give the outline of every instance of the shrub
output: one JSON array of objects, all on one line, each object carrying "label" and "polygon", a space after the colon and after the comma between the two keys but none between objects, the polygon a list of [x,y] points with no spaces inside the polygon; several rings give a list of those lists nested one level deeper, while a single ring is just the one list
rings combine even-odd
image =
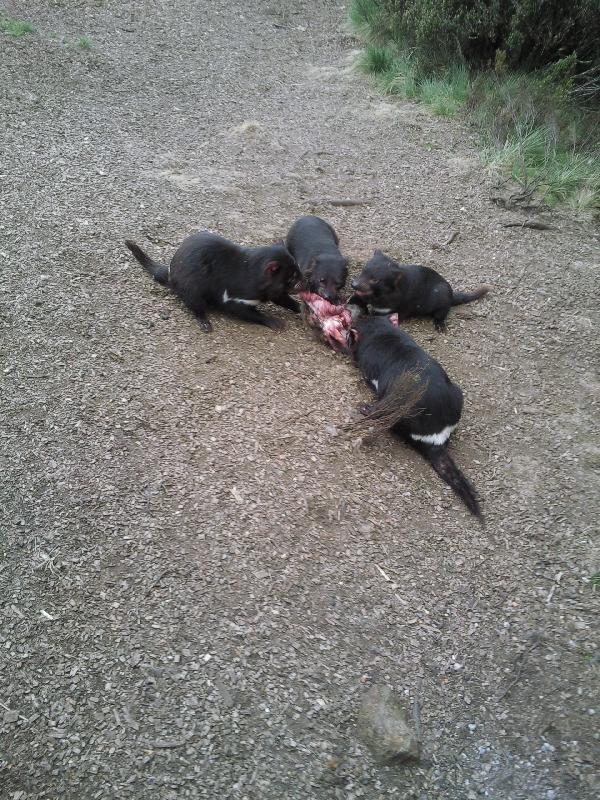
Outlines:
[{"label": "shrub", "polygon": [[481,132],[484,160],[494,172],[508,176],[540,194],[548,203],[567,202],[576,210],[600,208],[600,115],[589,99],[600,95],[600,0],[572,0],[570,7],[555,0],[470,0],[354,0],[351,19],[369,41],[361,62],[362,69],[373,74],[382,92],[421,100],[439,116],[453,116],[463,107]]},{"label": "shrub", "polygon": [[391,40],[404,49],[412,49],[418,69],[425,74],[458,61],[477,67],[493,66],[498,49],[504,51],[508,66],[530,69],[543,67],[569,57],[574,58],[578,73],[600,66],[600,0],[523,0],[354,0],[350,18],[359,29],[369,31],[371,36],[380,41]]}]

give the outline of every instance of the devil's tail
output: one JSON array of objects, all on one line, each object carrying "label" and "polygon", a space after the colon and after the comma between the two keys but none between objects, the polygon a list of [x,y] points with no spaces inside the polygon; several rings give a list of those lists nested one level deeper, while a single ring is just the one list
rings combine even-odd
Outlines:
[{"label": "devil's tail", "polygon": [[483,516],[475,489],[467,478],[462,473],[450,455],[446,445],[433,445],[425,442],[409,439],[410,444],[429,462],[441,479],[449,485],[454,492],[462,501],[473,515],[483,521]]},{"label": "devil's tail", "polygon": [[456,306],[462,304],[469,303],[484,297],[492,288],[490,285],[484,284],[472,292],[462,292],[453,290],[451,306]]},{"label": "devil's tail", "polygon": [[155,261],[146,254],[140,247],[130,240],[126,240],[125,244],[137,260],[152,277],[158,282],[164,285],[169,284],[169,271],[168,267]]}]

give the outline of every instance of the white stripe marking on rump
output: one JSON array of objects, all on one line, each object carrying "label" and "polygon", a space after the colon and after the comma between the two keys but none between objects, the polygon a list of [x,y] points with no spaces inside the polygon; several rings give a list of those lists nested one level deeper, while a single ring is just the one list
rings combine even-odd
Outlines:
[{"label": "white stripe marking on rump", "polygon": [[372,378],[371,383],[377,392],[378,390],[378,380]]},{"label": "white stripe marking on rump", "polygon": [[424,442],[428,444],[437,445],[441,445],[445,444],[456,427],[456,423],[455,425],[446,426],[442,431],[434,434],[426,435],[410,434],[410,437],[415,440]]}]

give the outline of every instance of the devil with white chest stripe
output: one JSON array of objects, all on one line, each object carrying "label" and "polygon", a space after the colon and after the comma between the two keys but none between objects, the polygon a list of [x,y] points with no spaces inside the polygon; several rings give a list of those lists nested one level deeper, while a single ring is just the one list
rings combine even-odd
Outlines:
[{"label": "devil with white chest stripe", "polygon": [[401,320],[411,317],[431,316],[438,330],[445,330],[446,320],[451,307],[472,302],[485,296],[492,287],[483,284],[472,292],[455,291],[440,274],[428,267],[411,264],[400,264],[387,256],[379,250],[375,250],[373,256],[364,266],[360,275],[352,281],[352,288],[355,293],[349,302],[364,308],[370,305],[374,313],[381,314],[398,313]]},{"label": "devil with white chest stripe", "polygon": [[289,294],[301,278],[296,263],[282,242],[264,247],[244,248],[216,234],[202,231],[187,237],[175,252],[169,267],[154,261],[137,245],[128,239],[125,244],[139,262],[159,283],[169,286],[195,314],[202,330],[208,332],[213,329],[206,315],[209,308],[218,308],[237,318],[274,329],[283,328],[283,322],[255,308],[260,303],[269,301],[297,313],[300,309],[299,304]]},{"label": "devil with white chest stripe", "polygon": [[[475,490],[448,453],[448,439],[460,420],[463,404],[462,390],[451,381],[441,365],[427,354],[408,334],[396,327],[385,316],[361,316],[355,322],[356,335],[352,344],[353,354],[364,377],[377,392],[379,404],[395,392],[403,377],[410,374],[417,385],[419,398],[414,408],[402,411],[391,427],[392,431],[403,438],[427,460],[438,474],[452,489],[474,515],[483,518]],[[367,410],[367,417],[376,415],[378,402]]]}]

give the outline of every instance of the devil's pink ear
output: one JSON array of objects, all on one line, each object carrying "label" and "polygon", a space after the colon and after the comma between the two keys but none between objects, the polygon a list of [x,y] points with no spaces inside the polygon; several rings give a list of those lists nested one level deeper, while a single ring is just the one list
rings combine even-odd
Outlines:
[{"label": "devil's pink ear", "polygon": [[285,246],[285,243],[283,239],[277,239],[273,241],[273,245],[278,246]]},{"label": "devil's pink ear", "polygon": [[265,272],[269,274],[272,274],[276,272],[280,267],[281,266],[279,262],[275,260],[274,260],[267,262],[265,266]]}]

